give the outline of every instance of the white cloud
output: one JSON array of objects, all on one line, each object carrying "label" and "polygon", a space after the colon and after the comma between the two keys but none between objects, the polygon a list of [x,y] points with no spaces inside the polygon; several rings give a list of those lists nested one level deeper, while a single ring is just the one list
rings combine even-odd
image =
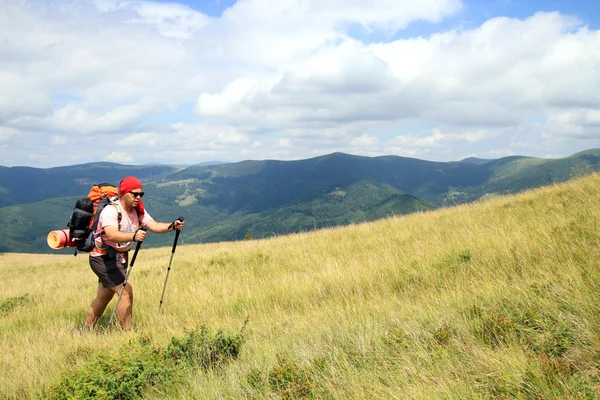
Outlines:
[{"label": "white cloud", "polygon": [[122,140],[119,141],[119,145],[125,146],[138,147],[155,147],[162,142],[164,142],[157,133],[144,132],[140,133],[135,133],[127,136]]},{"label": "white cloud", "polygon": [[446,144],[465,142],[470,144],[475,143],[494,137],[498,136],[499,132],[492,132],[484,130],[470,131],[459,133],[442,133],[440,129],[437,128],[432,131],[430,135],[422,136],[418,134],[412,133],[398,136],[390,140],[390,144],[397,146],[417,147],[438,147]]},{"label": "white cloud", "polygon": [[214,95],[206,93],[202,93],[197,104],[197,110],[200,115],[218,117],[228,117],[230,114],[234,120],[237,114],[245,112],[242,105],[243,100],[248,94],[256,86],[257,82],[253,80],[240,78],[235,80],[227,85],[222,92]]},{"label": "white cloud", "polygon": [[351,140],[350,144],[353,146],[356,146],[360,148],[364,147],[369,148],[375,147],[378,146],[379,141],[377,137],[372,135],[366,134],[364,134],[360,136]]},{"label": "white cloud", "polygon": [[282,148],[290,148],[293,146],[293,142],[288,138],[283,138],[279,139],[275,147]]},{"label": "white cloud", "polygon": [[570,110],[561,111],[551,114],[547,120],[544,129],[544,134],[550,136],[556,136],[577,139],[585,139],[600,138],[600,109],[568,109]]},{"label": "white cloud", "polygon": [[[419,38],[369,45],[347,38],[318,49],[303,59],[291,62],[285,70],[252,80],[234,81],[221,92],[200,95],[198,110],[201,116],[223,118],[237,125],[260,125],[265,129],[280,130],[290,126],[303,126],[310,122],[379,121],[391,122],[419,118],[439,124],[477,130],[483,127],[515,127],[526,122],[531,115],[542,112],[549,106],[558,106],[556,93],[563,93],[574,102],[591,103],[598,101],[600,82],[597,64],[600,60],[600,53],[594,49],[600,45],[600,33],[577,26],[577,20],[554,13],[540,13],[526,20],[495,18],[476,29],[434,35],[428,39]],[[568,56],[556,63],[551,60],[563,53]],[[589,53],[578,56],[585,48]]]},{"label": "white cloud", "polygon": [[[393,34],[417,20],[439,21],[463,9],[459,0],[429,0],[414,2],[387,0],[240,0],[214,19],[184,5],[170,2],[100,0],[47,2],[39,0],[7,0],[0,15],[0,141],[11,144],[17,136],[32,135],[58,153],[94,142],[111,147],[115,142],[142,150],[127,162],[142,162],[142,158],[165,162],[172,156],[186,162],[203,161],[199,157],[219,158],[234,161],[242,154],[245,158],[300,158],[335,151],[457,159],[460,155],[520,149],[554,154],[585,146],[599,146],[600,62],[600,31],[584,26],[579,20],[557,13],[539,13],[525,19],[493,18],[478,27],[436,33],[430,36],[392,40]],[[371,32],[380,42],[366,42],[358,32]],[[14,163],[21,158],[17,151],[9,153],[4,163]],[[123,159],[124,154],[108,153],[107,159]]]},{"label": "white cloud", "polygon": [[425,158],[430,153],[430,149],[416,148],[408,148],[395,146],[391,146],[389,149],[389,154],[394,155],[405,157],[418,158]]},{"label": "white cloud", "polygon": [[211,22],[210,18],[183,5],[177,4],[164,4],[152,2],[132,2],[132,8],[136,10],[139,17],[130,21],[134,23],[143,23],[155,25],[161,35],[172,38],[181,39],[187,39],[197,30],[207,25]]},{"label": "white cloud", "polygon": [[498,149],[494,150],[491,150],[483,153],[480,157],[493,159],[498,158],[511,156],[518,155],[513,150],[509,149]]},{"label": "white cloud", "polygon": [[11,138],[16,136],[21,132],[18,130],[13,128],[2,126],[0,126],[0,142],[5,142],[9,140]]},{"label": "white cloud", "polygon": [[390,143],[395,146],[399,146],[412,148],[427,147],[435,147],[440,146],[440,143],[444,136],[439,129],[435,129],[429,136],[422,137],[417,134],[412,133],[398,136],[391,140]]},{"label": "white cloud", "polygon": [[68,140],[65,136],[59,135],[52,137],[52,145],[63,145],[67,143],[68,141]]},{"label": "white cloud", "polygon": [[134,157],[130,154],[123,152],[110,152],[103,160],[108,161],[120,163],[127,163],[132,162],[134,161]]}]

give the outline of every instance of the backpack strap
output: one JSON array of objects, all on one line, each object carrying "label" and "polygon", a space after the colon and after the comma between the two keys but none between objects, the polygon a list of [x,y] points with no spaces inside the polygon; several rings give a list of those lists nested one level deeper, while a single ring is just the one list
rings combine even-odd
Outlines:
[{"label": "backpack strap", "polygon": [[[121,210],[118,204],[118,200],[114,201],[109,198],[106,198],[101,200],[102,203],[99,204],[96,213],[94,217],[94,221],[91,229],[94,234],[94,240],[99,236],[103,246],[106,246],[102,237],[104,230],[96,236],[95,232],[96,232],[99,221],[100,214],[106,206],[110,205],[114,206],[117,210],[118,216],[118,227],[119,231],[122,218]],[[100,250],[106,250],[102,249],[98,248]]]},{"label": "backpack strap", "polygon": [[94,215],[94,220],[91,228],[94,233],[97,229],[97,227],[99,222],[99,218],[101,213],[107,205],[112,205],[116,207],[118,212],[118,216],[119,230],[120,228],[120,222],[122,218],[122,215],[119,207],[116,201],[109,200],[111,199],[109,198],[105,198],[101,200],[100,201],[100,202],[97,209],[95,214]]},{"label": "backpack strap", "polygon": [[[117,199],[117,201],[110,201],[109,199],[109,203],[104,206],[103,208],[107,205],[112,205],[116,207],[118,215],[118,230],[120,231],[122,216],[121,208],[119,203]],[[94,233],[97,228],[98,220],[96,219],[95,218],[93,226],[94,225],[93,229]],[[140,215],[139,211],[135,208],[138,219],[138,224],[141,225]],[[99,236],[104,246],[105,245],[106,246],[103,239],[102,240],[102,236],[103,232],[104,231],[100,232]],[[100,213],[97,213],[99,218]]]}]

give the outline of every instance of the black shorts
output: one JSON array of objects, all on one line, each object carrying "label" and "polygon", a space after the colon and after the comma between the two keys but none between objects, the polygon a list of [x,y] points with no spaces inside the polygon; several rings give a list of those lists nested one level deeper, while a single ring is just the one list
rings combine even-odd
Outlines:
[{"label": "black shorts", "polygon": [[98,277],[104,288],[111,288],[123,284],[125,280],[127,267],[128,267],[127,256],[126,254],[125,257],[126,262],[124,264],[120,261],[120,257],[112,257],[109,255],[102,256],[90,256],[89,259],[90,266],[92,270]]}]

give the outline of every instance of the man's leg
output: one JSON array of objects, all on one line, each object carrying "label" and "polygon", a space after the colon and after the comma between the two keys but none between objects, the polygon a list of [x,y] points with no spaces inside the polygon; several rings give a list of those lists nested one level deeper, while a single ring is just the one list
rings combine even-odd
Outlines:
[{"label": "man's leg", "polygon": [[114,291],[110,288],[104,288],[101,283],[99,283],[96,298],[92,302],[88,310],[85,325],[88,329],[92,329],[96,324],[98,320],[105,310],[114,295]]},{"label": "man's leg", "polygon": [[[121,323],[122,329],[127,331],[131,330],[132,326],[131,322],[132,318],[133,296],[133,289],[131,283],[128,281],[126,285],[117,308],[116,313]],[[123,285],[117,285],[119,286],[112,287],[113,293],[116,293],[118,297]]]}]

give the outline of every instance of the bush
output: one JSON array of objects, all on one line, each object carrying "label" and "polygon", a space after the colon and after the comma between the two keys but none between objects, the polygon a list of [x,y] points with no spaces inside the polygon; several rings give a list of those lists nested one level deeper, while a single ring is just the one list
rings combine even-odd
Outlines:
[{"label": "bush", "polygon": [[296,363],[290,360],[284,355],[280,355],[276,366],[272,368],[268,375],[268,382],[272,390],[280,397],[284,399],[289,399],[308,398],[311,394],[312,388],[312,384],[310,376],[308,372]]},{"label": "bush", "polygon": [[85,365],[66,374],[41,397],[48,399],[133,399],[141,397],[144,390],[150,387],[160,387],[176,382],[182,377],[187,366],[200,366],[205,369],[222,366],[225,362],[238,357],[243,340],[243,329],[238,333],[229,336],[219,330],[215,336],[203,325],[199,330],[193,330],[182,338],[173,338],[166,348],[151,344],[149,339],[142,338],[114,354],[97,353]]},{"label": "bush", "polygon": [[29,295],[27,294],[21,296],[9,298],[0,304],[0,316],[7,314],[11,311],[17,307],[28,303],[31,299]]},{"label": "bush", "polygon": [[242,332],[229,336],[225,335],[223,331],[219,330],[213,337],[206,327],[202,326],[199,331],[193,330],[185,337],[181,339],[173,338],[167,348],[166,356],[175,361],[178,365],[184,363],[195,366],[200,366],[205,369],[219,366],[229,359],[238,357],[243,338]]},{"label": "bush", "polygon": [[114,354],[97,354],[93,357],[82,367],[72,371],[64,376],[61,381],[50,389],[43,397],[50,399],[66,399],[70,398],[83,399],[134,399],[140,397],[144,388],[148,386],[156,386],[163,385],[172,380],[175,374],[176,366],[174,362],[162,356],[161,350],[144,345],[138,344]]},{"label": "bush", "polygon": [[447,323],[433,330],[432,335],[433,339],[436,344],[444,346],[449,344],[451,339],[455,334],[455,329]]},{"label": "bush", "polygon": [[522,307],[504,304],[487,310],[474,306],[466,314],[472,321],[472,330],[475,336],[486,344],[494,347],[512,342],[516,342],[538,354],[542,354],[552,357],[563,357],[570,346],[576,342],[573,328],[563,316],[541,311],[538,307],[531,305]]}]

